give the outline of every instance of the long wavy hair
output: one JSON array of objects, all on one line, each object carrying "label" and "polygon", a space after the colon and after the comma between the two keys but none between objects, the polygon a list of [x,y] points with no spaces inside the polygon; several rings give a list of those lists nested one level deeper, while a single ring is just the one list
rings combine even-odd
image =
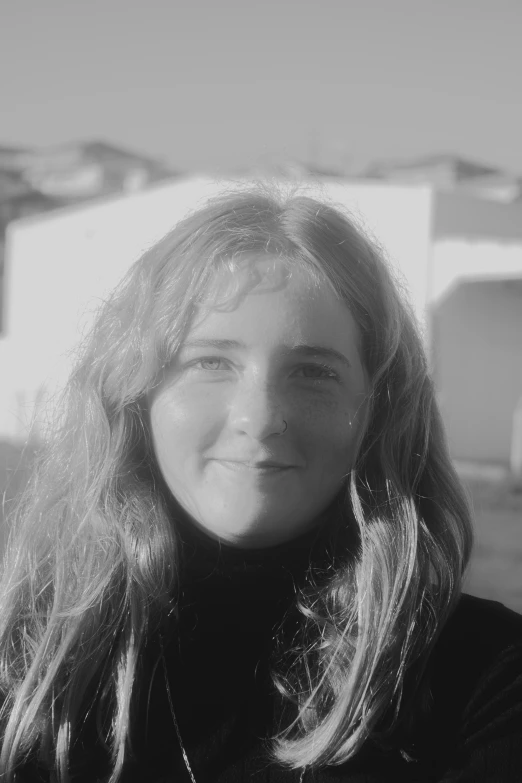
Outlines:
[{"label": "long wavy hair", "polygon": [[59,781],[67,781],[71,744],[90,710],[102,710],[99,730],[111,753],[110,782],[117,782],[127,753],[131,708],[139,683],[138,664],[147,638],[157,626],[175,590],[179,556],[177,536],[152,456],[144,400],[181,344],[198,304],[206,298],[216,269],[264,253],[281,258],[287,268],[303,268],[332,287],[351,312],[360,330],[363,360],[369,381],[367,424],[342,497],[345,525],[351,525],[357,542],[350,557],[341,558],[326,580],[310,584],[298,600],[304,632],[292,642],[293,665],[275,677],[281,691],[296,704],[293,721],[275,738],[273,751],[279,762],[293,768],[343,763],[386,723],[394,724],[409,675],[417,683],[438,633],[455,605],[471,546],[471,524],[466,499],[451,464],[422,345],[414,319],[378,247],[341,210],[303,195],[284,196],[255,189],[227,193],[185,219],[140,259],[104,305],[84,343],[60,405],[56,425],[18,509],[2,575],[0,606],[0,686],[3,696],[3,742],[0,771],[10,781],[17,765],[34,753],[55,769]]}]

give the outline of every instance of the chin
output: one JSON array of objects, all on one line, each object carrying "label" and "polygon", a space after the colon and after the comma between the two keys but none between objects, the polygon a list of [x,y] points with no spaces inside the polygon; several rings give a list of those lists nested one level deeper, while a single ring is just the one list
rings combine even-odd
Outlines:
[{"label": "chin", "polygon": [[218,530],[214,528],[214,534],[223,541],[232,545],[247,548],[259,548],[276,546],[298,537],[312,527],[312,521],[305,522],[295,526],[288,526],[288,518],[282,517],[275,523],[266,524],[259,520],[254,520],[248,525],[244,524],[245,520],[238,521],[237,527],[232,527],[229,519],[227,525]]},{"label": "chin", "polygon": [[223,536],[218,537],[225,543],[238,548],[247,549],[261,549],[274,547],[285,542],[293,537],[290,535],[285,537],[272,532],[263,532],[257,531],[254,533],[250,531],[249,533]]}]

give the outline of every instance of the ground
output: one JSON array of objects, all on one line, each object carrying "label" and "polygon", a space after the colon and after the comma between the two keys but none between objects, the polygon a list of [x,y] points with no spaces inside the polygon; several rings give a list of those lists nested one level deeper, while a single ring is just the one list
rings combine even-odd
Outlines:
[{"label": "ground", "polygon": [[[500,476],[472,475],[467,471],[463,480],[470,494],[474,511],[476,538],[474,552],[466,581],[465,590],[475,595],[500,601],[506,605],[522,613],[522,482],[518,483]],[[3,502],[0,506],[0,548],[3,540],[3,517],[12,505],[12,499],[23,485],[27,471],[27,464],[30,454],[23,455],[20,449],[0,441],[0,491]]]}]

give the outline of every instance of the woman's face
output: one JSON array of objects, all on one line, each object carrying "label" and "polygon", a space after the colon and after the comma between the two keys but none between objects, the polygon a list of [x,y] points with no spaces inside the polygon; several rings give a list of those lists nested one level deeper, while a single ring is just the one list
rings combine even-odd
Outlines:
[{"label": "woman's face", "polygon": [[227,307],[202,309],[162,381],[150,396],[150,419],[154,448],[159,467],[170,490],[197,525],[216,538],[245,548],[278,545],[306,531],[337,495],[352,466],[356,441],[364,418],[367,383],[359,351],[359,334],[352,315],[327,286],[314,287],[305,271],[292,272],[291,278],[272,284],[269,259],[254,260],[262,281]]}]

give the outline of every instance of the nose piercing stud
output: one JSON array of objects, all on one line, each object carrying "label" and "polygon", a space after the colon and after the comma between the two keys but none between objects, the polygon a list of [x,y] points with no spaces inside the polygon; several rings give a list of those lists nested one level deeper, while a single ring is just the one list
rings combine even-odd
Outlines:
[{"label": "nose piercing stud", "polygon": [[278,435],[282,435],[287,431],[288,427],[287,423],[284,419],[283,421],[284,425],[284,430],[283,428],[282,432],[278,433]]}]

